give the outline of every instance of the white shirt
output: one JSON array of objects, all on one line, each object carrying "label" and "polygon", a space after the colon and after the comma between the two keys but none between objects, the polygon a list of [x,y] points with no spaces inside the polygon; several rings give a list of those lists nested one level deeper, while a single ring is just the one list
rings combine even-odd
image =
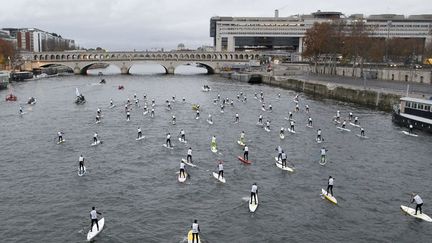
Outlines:
[{"label": "white shirt", "polygon": [[260,114],[259,119],[262,119],[264,117],[261,115]]},{"label": "white shirt", "polygon": [[292,120],[290,123],[291,126],[294,126],[294,122]]},{"label": "white shirt", "polygon": [[58,132],[58,136],[62,136],[62,133],[60,132]]},{"label": "white shirt", "polygon": [[285,153],[282,153],[281,156],[282,159],[287,159],[287,157]]},{"label": "white shirt", "polygon": [[241,137],[243,139],[245,136],[244,132],[243,134],[242,132],[240,135],[240,139]]},{"label": "white shirt", "polygon": [[222,171],[223,169],[223,164],[219,164],[218,167],[219,171]]},{"label": "white shirt", "polygon": [[312,121],[312,118],[309,117],[308,120],[311,121]]},{"label": "white shirt", "polygon": [[180,164],[180,169],[184,169],[185,167],[185,165],[182,161]]},{"label": "white shirt", "polygon": [[257,185],[252,185],[251,191],[252,193],[256,193],[257,189]]},{"label": "white shirt", "polygon": [[358,119],[358,117],[355,117],[356,122]]},{"label": "white shirt", "polygon": [[188,155],[192,155],[192,149],[188,149],[187,153]]},{"label": "white shirt", "polygon": [[170,139],[171,135],[169,133],[166,138],[169,139]]},{"label": "white shirt", "polygon": [[94,138],[97,138],[98,136],[98,134],[96,132],[94,135]]},{"label": "white shirt", "polygon": [[92,210],[90,213],[91,217],[91,219],[97,219],[97,211],[96,210]]},{"label": "white shirt", "polygon": [[279,145],[277,149],[278,151],[278,153],[282,153],[282,149]]},{"label": "white shirt", "polygon": [[422,204],[423,202],[423,201],[419,195],[415,195],[417,196],[413,196],[415,197],[413,198],[416,204]]},{"label": "white shirt", "polygon": [[238,114],[235,115],[238,119],[239,115]]},{"label": "white shirt", "polygon": [[326,149],[321,149],[321,155],[326,155]]},{"label": "white shirt", "polygon": [[328,182],[328,186],[329,185],[333,186],[334,182],[334,178],[329,178]]},{"label": "white shirt", "polygon": [[142,129],[138,128],[138,133],[142,131],[140,130]]},{"label": "white shirt", "polygon": [[216,143],[216,138],[214,137],[212,137],[212,143]]},{"label": "white shirt", "polygon": [[346,124],[345,120],[342,124],[344,127]]},{"label": "white shirt", "polygon": [[246,145],[244,148],[245,153],[246,152],[248,152],[248,147]]},{"label": "white shirt", "polygon": [[199,227],[197,223],[193,223],[192,226],[192,233],[198,233],[199,232],[198,229]]},{"label": "white shirt", "polygon": [[181,135],[184,135],[185,133],[182,129],[180,132]]},{"label": "white shirt", "polygon": [[200,113],[198,109],[196,113],[199,114]]},{"label": "white shirt", "polygon": [[317,133],[319,135],[321,135],[321,130],[318,130]]},{"label": "white shirt", "polygon": [[81,155],[79,158],[79,162],[85,161],[84,160],[84,159]]}]

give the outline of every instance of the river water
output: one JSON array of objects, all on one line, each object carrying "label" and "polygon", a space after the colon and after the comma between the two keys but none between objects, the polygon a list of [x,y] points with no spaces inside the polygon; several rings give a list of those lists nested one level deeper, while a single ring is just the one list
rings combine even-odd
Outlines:
[{"label": "river water", "polygon": [[[300,112],[294,114],[297,134],[287,134],[285,140],[279,140],[278,130],[289,125],[283,117],[294,108],[294,92],[264,85],[251,85],[218,77],[199,75],[156,75],[104,76],[107,84],[99,85],[100,76],[75,76],[54,78],[12,84],[12,88],[20,101],[11,104],[4,101],[7,91],[0,91],[0,149],[2,168],[0,172],[0,239],[4,242],[83,242],[90,225],[89,212],[93,205],[104,214],[106,225],[104,231],[96,238],[96,242],[183,242],[193,220],[198,218],[202,238],[207,242],[426,242],[432,238],[431,224],[402,214],[398,207],[409,204],[411,191],[419,192],[424,201],[423,211],[432,215],[432,189],[431,185],[432,137],[425,134],[415,138],[402,135],[401,128],[392,124],[390,114],[329,100],[319,100],[300,94]],[[340,132],[331,121],[337,109],[345,117],[350,111],[359,117],[370,139],[363,140],[355,136],[358,131],[349,125],[353,132]],[[185,158],[188,146],[193,148],[193,158],[200,168],[187,168],[192,177],[184,185],[176,180],[180,159]],[[282,146],[295,166],[295,173],[281,171],[274,165],[275,147]],[[335,178],[334,192],[339,204],[334,205],[320,197],[321,188],[325,189],[329,174]],[[255,213],[249,213],[247,202],[251,186],[255,182],[259,185],[260,205]],[[245,131],[251,165],[242,164],[236,157],[242,154],[242,149],[236,142],[242,129]],[[156,101],[156,116],[151,118],[142,114],[143,94]],[[225,162],[226,184],[218,183],[210,174],[215,171],[217,158]],[[132,106],[130,123],[125,120],[124,105],[127,98],[133,99],[134,92],[139,96],[141,107]],[[234,99],[234,107],[227,106],[223,115],[212,101],[218,95]],[[253,98],[255,92],[263,91],[267,104],[273,105],[273,112],[263,112],[259,101]],[[268,133],[256,125],[259,113],[271,121],[272,131]],[[82,177],[77,176],[78,158],[81,153],[86,159],[87,174]],[[305,103],[310,106],[315,129],[305,128],[307,115],[304,111]],[[321,145],[327,148],[329,161],[324,167],[318,164]],[[79,89],[88,100],[84,105],[74,105],[75,88]],[[217,155],[210,152],[210,137],[216,135],[221,154]],[[173,151],[162,147],[167,131],[173,135]],[[185,129],[188,145],[180,144],[176,138],[181,128]],[[201,120],[195,120],[195,113],[190,107],[196,103],[202,106]],[[104,143],[95,147],[89,147],[96,130]],[[319,126],[326,141],[320,145],[315,142],[316,130]],[[66,142],[60,145],[56,144],[56,131],[64,131]],[[101,124],[94,124],[97,107],[102,109],[103,118]],[[165,109],[165,100],[176,97],[172,112]],[[35,96],[38,101],[33,107],[24,104],[28,96]],[[135,139],[138,126],[142,128],[145,139],[138,142]],[[241,91],[248,97],[247,102],[238,102],[236,96]],[[211,126],[204,120],[210,112],[215,123]],[[108,109],[110,97],[118,105],[115,109]],[[211,92],[200,92],[204,84],[211,85]],[[26,115],[18,115],[19,103],[23,105]],[[240,115],[240,123],[234,124],[235,112]],[[173,113],[177,118],[177,125],[170,124]],[[124,85],[125,90],[118,90],[117,85]]]}]

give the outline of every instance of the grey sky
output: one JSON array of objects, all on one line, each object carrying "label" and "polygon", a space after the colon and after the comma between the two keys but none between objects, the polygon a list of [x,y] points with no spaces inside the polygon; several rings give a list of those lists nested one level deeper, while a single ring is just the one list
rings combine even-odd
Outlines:
[{"label": "grey sky", "polygon": [[328,1],[316,0],[291,1],[281,0],[141,0],[14,0],[2,0],[0,11],[0,27],[33,27],[59,34],[66,38],[75,39],[79,45],[88,48],[99,46],[111,50],[142,50],[154,48],[175,48],[178,43],[183,43],[188,47],[197,47],[204,44],[211,45],[212,41],[209,35],[209,19],[213,16],[273,16],[275,9],[280,8],[280,16],[286,16],[296,14],[308,14],[319,9],[323,11],[340,11],[345,14],[362,13],[366,14],[393,13],[408,15],[415,14],[432,14],[432,5],[430,0],[332,0]]}]

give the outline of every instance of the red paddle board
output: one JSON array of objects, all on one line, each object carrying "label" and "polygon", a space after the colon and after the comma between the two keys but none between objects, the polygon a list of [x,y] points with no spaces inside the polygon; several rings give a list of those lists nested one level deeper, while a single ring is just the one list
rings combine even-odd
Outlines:
[{"label": "red paddle board", "polygon": [[247,164],[251,164],[251,161],[249,160],[245,160],[243,157],[239,156],[238,155],[238,159],[242,162]]}]

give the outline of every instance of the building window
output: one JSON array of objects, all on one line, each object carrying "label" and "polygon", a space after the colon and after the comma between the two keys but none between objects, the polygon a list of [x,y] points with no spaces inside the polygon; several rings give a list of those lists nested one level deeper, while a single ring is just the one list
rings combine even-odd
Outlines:
[{"label": "building window", "polygon": [[405,75],[405,80],[407,83],[408,79],[408,75]]}]

